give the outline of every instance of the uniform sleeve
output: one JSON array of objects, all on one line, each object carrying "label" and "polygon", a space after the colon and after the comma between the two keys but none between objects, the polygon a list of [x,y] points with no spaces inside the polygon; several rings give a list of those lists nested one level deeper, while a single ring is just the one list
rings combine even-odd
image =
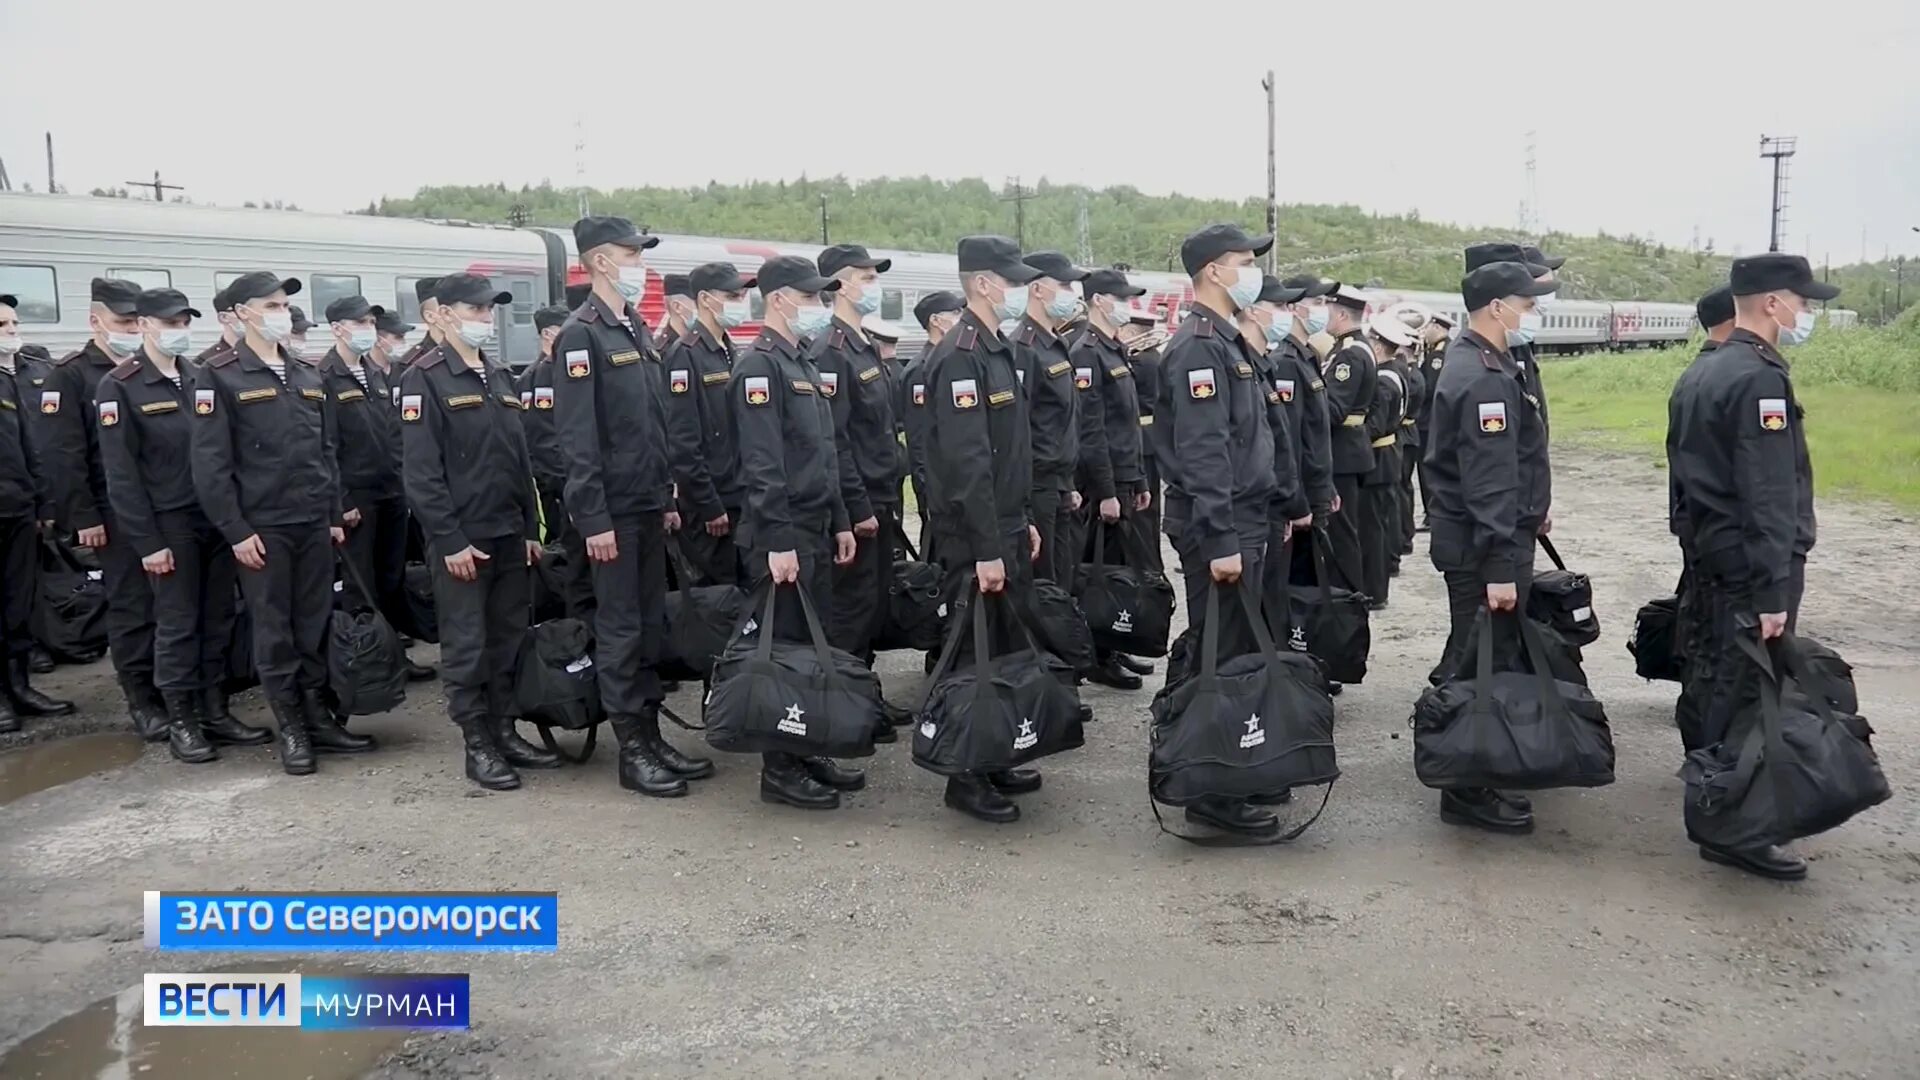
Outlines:
[{"label": "uniform sleeve", "polygon": [[1328,393],[1324,381],[1311,364],[1295,359],[1296,378],[1303,380],[1295,392],[1304,395],[1299,417],[1305,426],[1300,440],[1302,452],[1300,466],[1303,485],[1308,498],[1314,509],[1323,509],[1330,506],[1335,493],[1332,470],[1331,441]]},{"label": "uniform sleeve", "polygon": [[99,431],[100,449],[110,505],[113,511],[118,540],[128,543],[143,559],[167,547],[159,533],[155,512],[137,467],[141,443],[136,410],[131,407],[120,380],[109,377],[99,386],[98,401],[115,403],[120,421]]},{"label": "uniform sleeve", "polygon": [[[103,524],[101,508],[97,506],[90,486],[87,394],[82,373],[84,360],[49,367],[39,408],[36,432],[51,499],[60,528],[75,532]],[[49,415],[44,408],[49,392],[57,394],[57,410]]]},{"label": "uniform sleeve", "polygon": [[48,482],[45,465],[40,452],[40,441],[33,416],[39,406],[37,401],[27,401],[20,389],[19,380],[30,378],[23,364],[18,370],[14,384],[14,395],[19,413],[18,434],[22,456],[29,474],[28,479],[33,491],[35,521],[46,521],[56,516]]},{"label": "uniform sleeve", "polygon": [[[1116,492],[1130,494],[1143,489],[1144,480],[1139,402],[1140,387],[1122,355],[1101,353],[1100,358],[1111,365],[1105,372],[1103,408],[1106,441]],[[1114,375],[1115,366],[1123,371],[1121,375]]]},{"label": "uniform sleeve", "polygon": [[[519,445],[516,488],[519,492],[523,513],[523,538],[529,540],[541,539],[538,487],[533,468],[530,442],[524,436]],[[532,408],[527,399],[523,398],[519,414],[523,435],[529,427],[528,420],[532,415]],[[516,380],[507,375],[506,380],[510,387],[517,390]],[[558,532],[558,522],[554,526]]]},{"label": "uniform sleeve", "polygon": [[[716,519],[725,512],[708,467],[704,445],[705,426],[702,414],[706,399],[692,345],[677,342],[666,356],[668,384],[666,406],[668,447],[673,474],[683,497],[691,503],[702,523]],[[674,389],[675,371],[684,372],[678,389]]]},{"label": "uniform sleeve", "polygon": [[1800,422],[1793,409],[1787,377],[1776,369],[1758,366],[1734,390],[1731,402],[1735,432],[1733,449],[1734,489],[1742,514],[1742,541],[1756,613],[1786,612],[1793,551],[1797,530],[1797,459],[1793,426]]},{"label": "uniform sleeve", "polygon": [[836,383],[835,392],[828,400],[832,417],[832,428],[838,466],[839,488],[848,518],[857,522],[874,516],[857,463],[851,429],[855,381],[853,368],[842,351],[831,347],[831,333],[821,339],[815,351],[815,361],[823,377],[832,374]]},{"label": "uniform sleeve", "polygon": [[[1290,521],[1307,515],[1310,509],[1302,484],[1297,457],[1294,452],[1294,438],[1290,411],[1276,400],[1268,410],[1274,446],[1275,487],[1272,505],[1280,518]],[[1270,378],[1263,378],[1263,399],[1277,398],[1278,392]]]},{"label": "uniform sleeve", "polygon": [[1166,396],[1160,403],[1156,424],[1171,424],[1171,469],[1180,479],[1180,488],[1193,502],[1188,528],[1201,557],[1208,562],[1238,554],[1240,547],[1232,510],[1233,460],[1229,437],[1229,366],[1233,361],[1202,345],[1198,338],[1190,338],[1171,346],[1164,360]]},{"label": "uniform sleeve", "polygon": [[1397,373],[1381,369],[1376,365],[1373,382],[1373,392],[1368,403],[1365,428],[1370,441],[1397,434],[1401,412],[1400,408],[1401,394],[1396,388]]},{"label": "uniform sleeve", "polygon": [[321,397],[323,458],[329,465],[329,478],[330,524],[342,528],[345,523],[346,495],[340,456],[340,445],[338,405],[333,399],[333,395],[325,393],[323,380]]},{"label": "uniform sleeve", "polygon": [[1451,420],[1463,428],[1457,435],[1464,502],[1473,527],[1474,550],[1482,552],[1482,575],[1487,583],[1516,583],[1516,567],[1522,563],[1534,537],[1519,538],[1519,438],[1515,429],[1520,419],[1519,409],[1532,408],[1521,399],[1512,380],[1499,376],[1482,379],[1463,398],[1459,415]]},{"label": "uniform sleeve", "polygon": [[[604,481],[597,403],[597,382],[606,359],[594,348],[589,327],[573,320],[563,330],[554,347],[554,424],[564,455],[566,478],[564,497],[568,513],[583,536],[594,536],[613,530]],[[586,359],[587,369],[577,376],[571,360]]]},{"label": "uniform sleeve", "polygon": [[205,368],[192,380],[195,390],[211,390],[214,397],[212,410],[202,414],[197,407],[192,423],[191,466],[195,489],[203,511],[230,545],[237,545],[255,534],[255,529],[243,518],[240,505],[231,424],[234,400],[212,368]]},{"label": "uniform sleeve", "polygon": [[[1331,355],[1327,370],[1329,374],[1324,381],[1327,388],[1328,405],[1331,425],[1335,427],[1344,426],[1349,416],[1365,416],[1371,404],[1372,380],[1363,378],[1358,367],[1361,361],[1352,348],[1344,348]],[[1353,374],[1347,379],[1342,380],[1332,377],[1331,373],[1342,363],[1349,364]]]},{"label": "uniform sleeve", "polygon": [[992,462],[994,453],[988,423],[986,397],[989,391],[983,368],[971,354],[955,351],[941,360],[929,375],[927,387],[929,478],[942,497],[937,508],[953,529],[963,562],[990,561],[1001,557],[998,533],[999,512],[994,491]]},{"label": "uniform sleeve", "polygon": [[412,420],[402,414],[403,483],[407,502],[423,531],[433,552],[442,557],[457,554],[472,545],[457,518],[446,469],[443,448],[445,416],[442,407],[432,392],[425,373],[417,367],[409,367],[402,379],[403,402],[418,397],[418,415]]},{"label": "uniform sleeve", "polygon": [[[728,394],[737,430],[745,518],[753,524],[752,545],[774,552],[797,551],[798,541],[788,498],[783,416],[792,392],[780,383],[773,365],[761,353],[749,352],[739,360]],[[764,380],[766,401],[758,404],[748,398],[749,381]]]},{"label": "uniform sleeve", "polygon": [[[1101,353],[1084,338],[1069,352],[1078,399],[1079,435],[1079,463],[1088,476],[1091,498],[1095,502],[1116,496],[1115,474],[1106,432],[1106,403],[1107,385],[1110,381]],[[1078,388],[1081,369],[1087,369],[1089,383],[1085,389]]]}]

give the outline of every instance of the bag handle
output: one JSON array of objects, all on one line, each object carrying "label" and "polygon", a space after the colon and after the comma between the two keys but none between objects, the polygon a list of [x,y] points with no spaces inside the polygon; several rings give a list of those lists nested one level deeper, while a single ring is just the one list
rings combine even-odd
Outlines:
[{"label": "bag handle", "polygon": [[[344,567],[346,576],[355,587],[366,606],[365,610],[379,612],[378,598],[368,586],[354,559],[342,550],[337,557],[338,563]],[[529,606],[531,610],[531,598]]]},{"label": "bag handle", "polygon": [[[1773,764],[1769,771],[1775,791],[1775,806],[1781,808],[1792,804],[1783,765],[1789,758],[1785,739],[1782,703],[1783,673],[1775,668],[1769,651],[1758,637],[1757,629],[1752,635],[1736,628],[1735,637],[1738,648],[1754,661],[1760,672],[1761,738],[1749,740],[1742,750],[1736,772],[1738,789],[1745,790],[1759,764],[1763,747],[1765,759]],[[1831,711],[1818,689],[1809,696],[1824,725],[1833,722]],[[1781,640],[1782,659],[1790,664],[1789,654],[1794,651],[1783,636]]]},{"label": "bag handle", "polygon": [[906,532],[904,523],[897,515],[889,514],[889,521],[904,550],[912,561],[923,561],[916,547]]},{"label": "bag handle", "polygon": [[1536,539],[1539,546],[1547,555],[1556,568],[1562,571],[1566,571],[1567,567],[1550,538],[1543,534],[1536,534]]},{"label": "bag handle", "polygon": [[1100,518],[1096,506],[1091,516],[1091,526],[1095,532],[1092,565],[1097,566],[1105,565],[1105,539],[1109,531],[1118,531],[1125,566],[1143,571],[1151,569],[1151,563],[1144,548],[1144,540],[1134,529],[1126,527],[1128,516],[1124,504],[1121,517],[1113,523],[1109,523]]},{"label": "bag handle", "polygon": [[[979,593],[976,586],[973,595],[952,602],[970,607],[968,620],[952,619],[937,662],[925,681],[918,712],[925,711],[940,680],[952,670],[961,636],[970,629],[974,639],[975,663],[979,670],[976,682],[976,701],[982,692],[982,688],[992,682],[994,672],[993,657],[986,628],[984,607],[989,600],[997,599],[1012,605],[1012,601],[1003,591],[998,594]],[[1027,646],[1036,653],[1042,652],[1016,605],[1012,610],[1010,619]]]},{"label": "bag handle", "polygon": [[1311,534],[1310,542],[1315,570],[1315,576],[1321,600],[1322,610],[1330,609],[1332,601],[1332,590],[1327,567],[1327,547],[1331,544],[1325,527],[1317,523],[1310,526]]},{"label": "bag handle", "polygon": [[[1564,715],[1569,711],[1559,690],[1545,651],[1545,644],[1532,622],[1517,605],[1509,617],[1516,620],[1518,634],[1531,668],[1543,703]],[[1475,636],[1477,640],[1475,710],[1491,711],[1490,683],[1493,676],[1493,611],[1483,605],[1476,614]]]},{"label": "bag handle", "polygon": [[677,533],[667,535],[666,549],[680,579],[681,591],[691,590],[699,580],[699,576],[684,551]]},{"label": "bag handle", "polygon": [[1191,835],[1174,831],[1168,828],[1158,809],[1158,803],[1149,795],[1149,804],[1157,824],[1162,832],[1197,846],[1222,848],[1270,846],[1291,842],[1305,833],[1321,816],[1329,802],[1334,783],[1330,781],[1324,790],[1322,803],[1306,821],[1287,831],[1264,837],[1255,837],[1236,834]]},{"label": "bag handle", "polygon": [[929,705],[935,688],[940,681],[951,669],[957,654],[959,641],[966,628],[960,618],[950,618],[946,636],[934,667],[925,680],[916,713],[924,714]]},{"label": "bag handle", "polygon": [[72,546],[65,538],[50,534],[42,534],[42,546],[65,568],[73,572],[86,572],[86,568],[74,551]]}]

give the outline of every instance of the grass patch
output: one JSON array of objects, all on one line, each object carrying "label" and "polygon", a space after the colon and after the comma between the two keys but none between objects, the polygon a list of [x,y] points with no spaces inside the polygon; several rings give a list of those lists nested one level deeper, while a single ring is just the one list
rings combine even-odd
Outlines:
[{"label": "grass patch", "polygon": [[[1920,322],[1905,318],[1891,328],[1837,333],[1824,330],[1805,346],[1788,351],[1797,395],[1807,411],[1807,438],[1819,495],[1883,500],[1905,509],[1920,509]],[[1646,353],[1595,355],[1543,365],[1556,441],[1638,453],[1664,462],[1668,397],[1673,383],[1699,351],[1695,345]]]}]

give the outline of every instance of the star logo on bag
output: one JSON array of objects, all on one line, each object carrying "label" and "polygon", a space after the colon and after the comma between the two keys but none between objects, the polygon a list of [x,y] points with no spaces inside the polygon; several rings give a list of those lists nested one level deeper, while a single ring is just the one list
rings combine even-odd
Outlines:
[{"label": "star logo on bag", "polygon": [[1246,733],[1242,735],[1239,741],[1240,748],[1249,749],[1263,744],[1266,740],[1266,732],[1260,727],[1261,719],[1257,713],[1251,713],[1249,720],[1245,722],[1247,729]]},{"label": "star logo on bag", "polygon": [[783,733],[801,736],[807,735],[807,726],[801,719],[805,712],[796,701],[786,708],[784,717],[777,723],[777,730]]},{"label": "star logo on bag", "polygon": [[1307,646],[1303,627],[1297,625],[1290,627],[1289,640],[1289,647],[1295,651],[1303,652],[1307,651]]},{"label": "star logo on bag", "polygon": [[1118,613],[1117,617],[1111,628],[1114,632],[1130,633],[1132,628],[1131,621],[1131,613],[1123,608]]},{"label": "star logo on bag", "polygon": [[1020,724],[1019,733],[1013,742],[1013,748],[1017,751],[1028,749],[1037,743],[1037,735],[1033,729],[1033,724],[1030,718],[1023,717]]}]

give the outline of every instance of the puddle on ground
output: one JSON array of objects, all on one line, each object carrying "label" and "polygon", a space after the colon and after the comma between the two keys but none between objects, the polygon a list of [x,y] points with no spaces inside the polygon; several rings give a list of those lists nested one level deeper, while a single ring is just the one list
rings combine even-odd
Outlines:
[{"label": "puddle on ground", "polygon": [[[145,1027],[143,986],[137,985],[54,1022],[0,1057],[0,1079],[13,1080],[282,1080],[354,1080],[370,1071],[414,1032],[404,1029],[356,1031],[304,1031],[292,1028],[231,1028]],[[251,964],[246,971],[270,969],[277,965]]]},{"label": "puddle on ground", "polygon": [[132,733],[100,733],[41,742],[24,748],[0,753],[0,806],[38,792],[87,776],[125,765],[140,757],[145,744]]}]

